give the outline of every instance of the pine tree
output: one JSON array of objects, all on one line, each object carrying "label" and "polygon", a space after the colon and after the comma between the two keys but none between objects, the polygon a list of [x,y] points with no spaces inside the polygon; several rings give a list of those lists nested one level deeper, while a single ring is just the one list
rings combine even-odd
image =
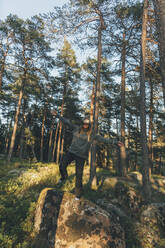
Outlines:
[{"label": "pine tree", "polygon": [[[73,122],[75,115],[79,116],[78,112],[80,108],[79,106],[79,102],[78,93],[80,86],[80,69],[78,63],[77,64],[75,53],[67,39],[65,37],[64,42],[64,44],[62,48],[57,55],[56,62],[56,67],[55,67],[58,72],[57,79],[59,83],[59,97],[58,95],[59,101],[59,105],[61,113],[59,113],[63,116],[69,117],[72,116],[72,120]],[[57,146],[56,163],[59,163],[60,155],[62,156],[63,151],[64,149],[63,144],[64,146],[63,138],[64,140],[64,130],[61,122],[59,125],[58,135]]]}]

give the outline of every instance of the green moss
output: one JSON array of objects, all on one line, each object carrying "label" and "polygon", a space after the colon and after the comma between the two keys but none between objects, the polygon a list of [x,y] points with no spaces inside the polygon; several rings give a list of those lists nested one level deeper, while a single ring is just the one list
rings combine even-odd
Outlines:
[{"label": "green moss", "polygon": [[[0,184],[0,247],[7,248],[30,248],[32,240],[35,236],[33,232],[34,216],[36,204],[42,197],[40,193],[43,189],[47,190],[49,188],[56,188],[56,184],[60,176],[58,166],[54,163],[30,163],[27,161],[20,161],[17,159],[6,165],[6,160],[0,160],[0,178],[1,176]],[[96,203],[98,199],[106,199],[111,200],[116,199],[118,203],[122,196],[128,192],[131,186],[140,195],[140,191],[139,186],[128,180],[128,178],[124,179],[114,177],[114,172],[100,168],[97,169],[98,183],[99,181],[98,187],[94,190],[90,189],[88,184],[89,174],[89,166],[85,166],[84,175],[84,197]],[[120,218],[121,223],[126,233],[126,248],[140,248],[140,237],[137,237],[135,221],[135,216],[129,216],[129,218]],[[64,184],[58,187],[58,190],[62,190],[70,192],[74,192],[75,182],[75,167],[73,163],[68,169],[69,177]],[[164,201],[164,190],[157,191],[153,190],[152,198],[152,202]],[[165,239],[162,233],[161,239],[156,248],[161,248],[165,247]],[[76,230],[77,226],[83,228],[83,223],[74,223]],[[126,202],[122,208],[123,212],[127,208],[129,214]],[[16,169],[18,173],[13,174],[9,172]],[[155,232],[158,231],[156,226],[151,226]],[[159,176],[154,176],[154,178],[162,178]],[[106,186],[103,184],[107,178]],[[39,247],[41,248],[40,243],[38,243]]]}]

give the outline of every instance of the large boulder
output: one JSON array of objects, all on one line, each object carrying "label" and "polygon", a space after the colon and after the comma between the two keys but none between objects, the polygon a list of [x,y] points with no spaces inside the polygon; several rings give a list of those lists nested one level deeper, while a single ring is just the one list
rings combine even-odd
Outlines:
[{"label": "large boulder", "polygon": [[145,207],[140,216],[140,221],[136,223],[136,233],[141,245],[141,247],[146,248],[150,247],[153,248],[157,247],[161,248],[165,247],[165,203],[154,203]]},{"label": "large boulder", "polygon": [[138,214],[142,205],[142,197],[139,192],[138,190],[137,190],[133,187],[128,185],[128,184],[121,181],[119,181],[115,186],[114,192],[115,190],[115,195],[117,198],[118,203],[117,204],[131,216],[134,216]]},{"label": "large boulder", "polygon": [[118,221],[118,218],[113,214],[111,214],[89,201],[82,198],[77,200],[73,194],[66,192],[62,192],[52,189],[44,189],[41,193],[38,200],[35,217],[35,222],[34,227],[36,235],[35,241],[32,246],[34,248],[125,248],[125,235],[123,230]]},{"label": "large boulder", "polygon": [[138,182],[136,183],[142,184],[142,174],[141,173],[137,171],[132,171],[134,172],[130,172],[129,175],[131,177],[135,180]]}]

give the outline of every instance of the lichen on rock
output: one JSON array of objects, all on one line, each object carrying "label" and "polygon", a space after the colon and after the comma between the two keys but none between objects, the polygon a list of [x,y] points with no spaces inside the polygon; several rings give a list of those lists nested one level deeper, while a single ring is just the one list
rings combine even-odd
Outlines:
[{"label": "lichen on rock", "polygon": [[41,194],[39,198],[38,205],[36,209],[35,225],[34,226],[36,233],[36,238],[33,247],[38,248],[41,242],[42,244],[41,239],[45,240],[45,248],[88,248],[113,248],[111,247],[120,248],[125,248],[125,236],[124,231],[120,224],[117,220],[117,218],[112,218],[112,215],[95,204],[83,198],[77,200],[73,194],[67,192],[63,192],[51,189],[45,189]]}]

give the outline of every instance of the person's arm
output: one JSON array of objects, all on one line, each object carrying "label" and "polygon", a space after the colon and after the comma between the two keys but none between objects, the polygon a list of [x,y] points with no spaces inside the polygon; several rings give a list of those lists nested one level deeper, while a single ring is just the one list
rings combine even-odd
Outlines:
[{"label": "person's arm", "polygon": [[75,125],[67,119],[63,117],[55,110],[54,110],[50,113],[52,113],[52,115],[57,117],[58,119],[59,117],[60,122],[61,120],[63,124],[68,126],[73,129],[74,129],[78,126]]},{"label": "person's arm", "polygon": [[98,134],[96,135],[95,135],[93,139],[94,139],[99,142],[102,143],[116,145],[120,146],[120,147],[124,145],[122,142],[118,141],[118,139],[117,138],[113,138],[109,139],[110,138],[105,138],[102,136]]}]

